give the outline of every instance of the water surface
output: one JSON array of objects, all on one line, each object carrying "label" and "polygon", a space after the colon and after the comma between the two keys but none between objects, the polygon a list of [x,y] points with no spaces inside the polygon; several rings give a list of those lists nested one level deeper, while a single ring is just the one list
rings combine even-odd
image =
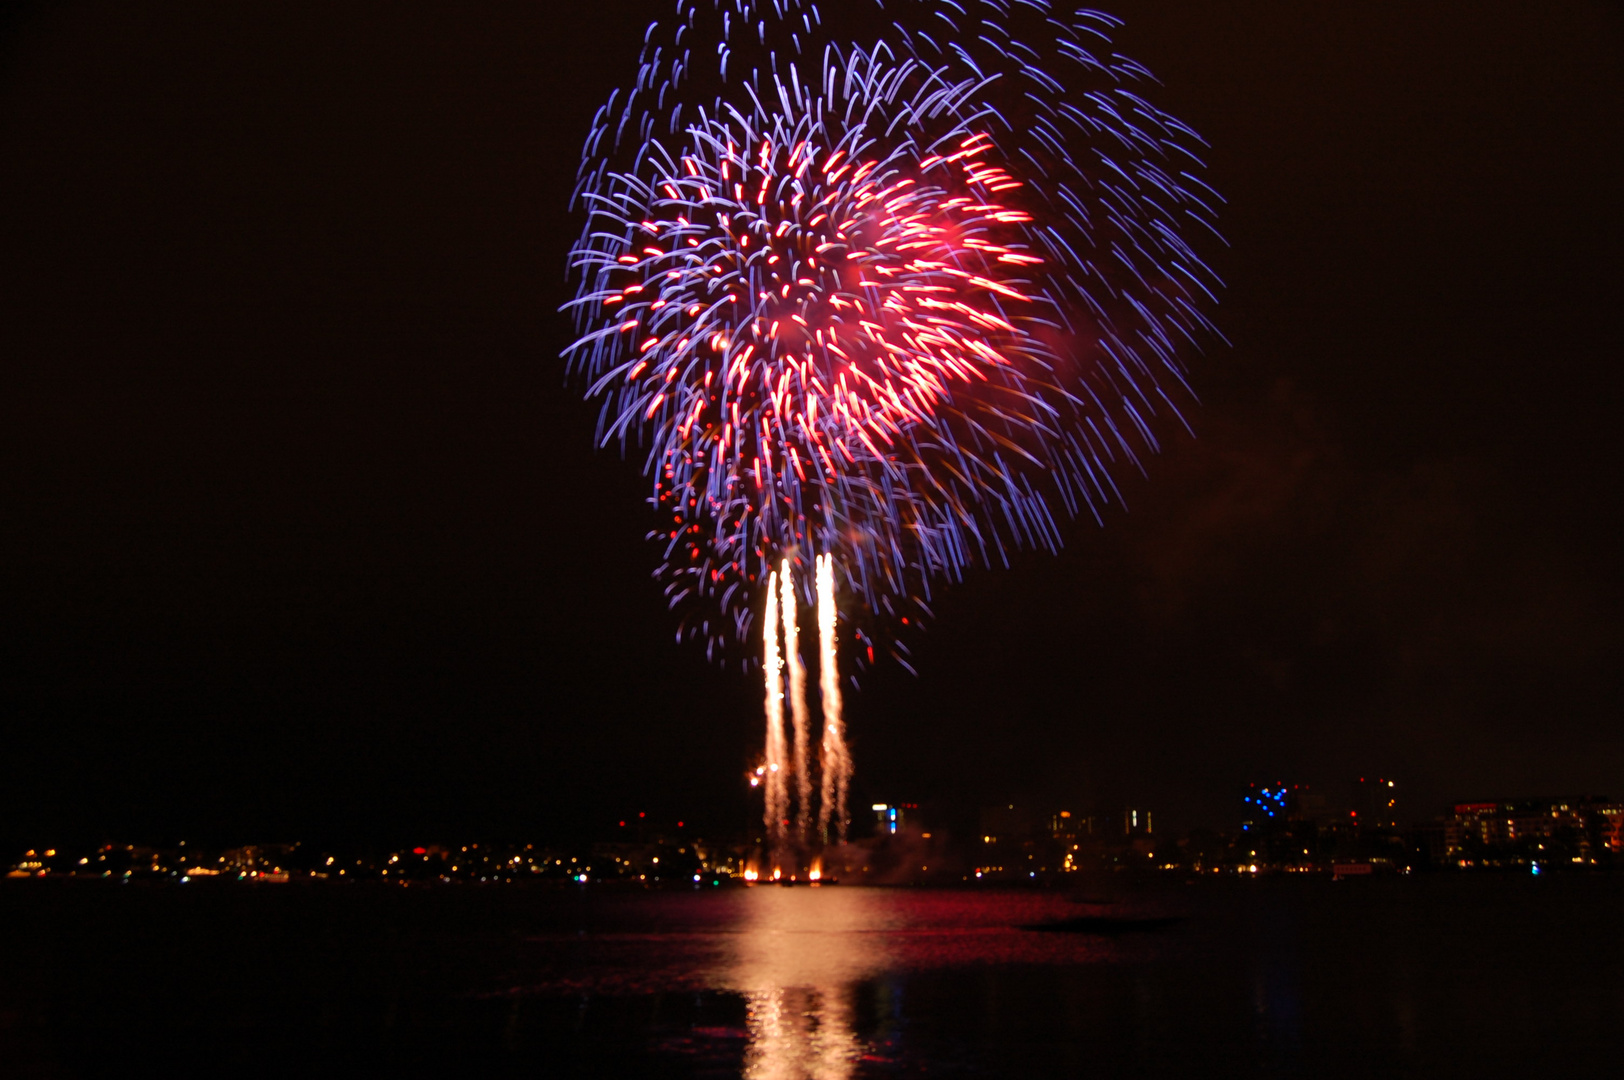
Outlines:
[{"label": "water surface", "polygon": [[1441,877],[1358,881],[1101,879],[1066,890],[775,888],[655,892],[461,887],[393,890],[379,886],[133,886],[80,882],[7,882],[0,890],[0,1055],[6,1075],[94,1077],[156,1058],[176,1071],[424,1076],[474,1071],[505,1076],[848,1078],[891,1076],[1097,1077],[1280,1076],[1510,1076],[1613,1073],[1624,1006],[1624,881],[1612,878],[1549,879]]}]

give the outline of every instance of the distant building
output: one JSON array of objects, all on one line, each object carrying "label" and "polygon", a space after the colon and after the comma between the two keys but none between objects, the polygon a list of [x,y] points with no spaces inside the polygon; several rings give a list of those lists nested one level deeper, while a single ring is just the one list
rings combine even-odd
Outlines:
[{"label": "distant building", "polygon": [[1305,784],[1289,784],[1280,781],[1273,783],[1255,783],[1248,786],[1243,794],[1242,832],[1262,832],[1303,831],[1296,826],[1307,824],[1316,826],[1334,821],[1335,817],[1324,794]]},{"label": "distant building", "polygon": [[1465,867],[1531,864],[1593,864],[1602,853],[1618,853],[1624,846],[1624,805],[1598,795],[1562,798],[1469,802],[1456,803],[1441,824],[1442,843],[1433,842],[1432,860]]},{"label": "distant building", "polygon": [[1040,816],[1028,807],[1019,807],[1014,804],[1005,804],[998,806],[983,806],[980,810],[980,821],[983,844],[994,844],[1004,841],[1020,842],[1031,838],[1038,831]]},{"label": "distant building", "polygon": [[908,831],[911,811],[915,829],[919,824],[917,819],[918,803],[874,803],[870,806],[876,820],[876,835],[897,835]]},{"label": "distant building", "polygon": [[1596,808],[1596,824],[1600,829],[1604,844],[1613,854],[1624,853],[1624,804],[1599,804]]},{"label": "distant building", "polygon": [[980,812],[981,837],[980,852],[975,870],[977,877],[1031,879],[1041,874],[1062,873],[1080,868],[1080,862],[1099,842],[1091,840],[1103,821],[1063,810],[1043,813],[1031,807],[1004,804],[999,806],[983,806]]},{"label": "distant building", "polygon": [[1294,792],[1300,786],[1277,782],[1273,783],[1254,783],[1247,786],[1242,797],[1243,805],[1242,832],[1262,832],[1275,831],[1283,827],[1290,818]]},{"label": "distant building", "polygon": [[1070,842],[1086,831],[1083,823],[1086,819],[1082,817],[1076,817],[1069,811],[1056,811],[1049,819],[1049,832],[1056,841]]},{"label": "distant building", "polygon": [[1059,810],[1052,814],[1049,820],[1049,833],[1054,840],[1064,843],[1085,843],[1096,837],[1101,836],[1108,831],[1109,820],[1100,817],[1063,810]]},{"label": "distant building", "polygon": [[223,850],[218,860],[221,869],[232,870],[245,875],[271,875],[284,873],[298,844],[276,844],[248,845]]},{"label": "distant building", "polygon": [[1396,784],[1392,779],[1380,777],[1361,777],[1355,782],[1353,799],[1352,816],[1361,827],[1391,829],[1398,825],[1396,806],[1397,801]]}]

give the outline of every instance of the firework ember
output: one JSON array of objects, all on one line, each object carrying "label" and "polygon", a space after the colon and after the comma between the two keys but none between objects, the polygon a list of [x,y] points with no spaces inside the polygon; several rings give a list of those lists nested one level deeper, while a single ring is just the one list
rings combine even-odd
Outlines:
[{"label": "firework ember", "polygon": [[601,109],[585,151],[579,196],[590,218],[571,259],[579,283],[572,365],[602,404],[601,439],[647,446],[669,601],[684,612],[681,634],[702,639],[711,652],[748,637],[763,581],[788,553],[833,555],[858,642],[890,646],[903,618],[920,614],[934,581],[1022,546],[1056,547],[1059,517],[1096,509],[1115,497],[1111,473],[1157,447],[1155,432],[1186,394],[1178,352],[1207,336],[1211,277],[1184,237],[1211,219],[1191,131],[1140,97],[1145,71],[1109,50],[1110,17],[1027,2],[921,0],[896,24],[856,1],[833,17],[797,0],[683,0],[672,23],[651,25],[636,86]]},{"label": "firework ember", "polygon": [[796,798],[795,841],[803,846],[809,838],[812,815],[812,795],[809,717],[806,696],[805,669],[799,654],[798,602],[791,561],[785,558],[780,571],[779,584],[785,660],[788,674],[787,689],[790,701],[793,726],[793,765]]},{"label": "firework ember", "polygon": [[[1140,95],[1149,73],[1110,49],[1111,17],[1036,0],[923,0],[892,11],[875,0],[851,0],[825,12],[809,0],[678,0],[674,19],[648,27],[636,83],[600,109],[585,147],[577,196],[589,219],[571,255],[578,336],[567,357],[601,407],[599,439],[644,448],[664,558],[659,571],[682,636],[700,639],[712,657],[749,638],[764,585],[770,715],[779,659],[790,665],[799,833],[808,833],[810,748],[794,618],[801,598],[789,563],[819,567],[820,683],[825,711],[821,821],[834,814],[850,767],[841,728],[831,599],[838,583],[859,666],[885,648],[907,666],[899,631],[927,613],[932,587],[974,563],[1003,561],[1014,548],[1059,546],[1059,521],[1116,500],[1113,472],[1136,465],[1188,398],[1180,355],[1214,335],[1206,315],[1216,283],[1186,237],[1211,228],[1210,190],[1199,180],[1198,137]],[[779,616],[789,649],[775,661]]]},{"label": "firework ember", "polygon": [[779,641],[778,608],[779,600],[775,573],[769,579],[763,637],[764,641],[763,666],[765,677],[765,759],[762,769],[764,792],[764,823],[770,849],[776,851],[783,848],[788,814],[787,774],[783,720],[782,660]]},{"label": "firework ember", "polygon": [[846,744],[836,642],[837,611],[834,588],[834,571],[832,555],[818,556],[816,567],[817,613],[820,643],[820,685],[824,725],[821,740],[822,751],[819,834],[824,842],[845,843],[849,820],[847,802],[852,763]]}]

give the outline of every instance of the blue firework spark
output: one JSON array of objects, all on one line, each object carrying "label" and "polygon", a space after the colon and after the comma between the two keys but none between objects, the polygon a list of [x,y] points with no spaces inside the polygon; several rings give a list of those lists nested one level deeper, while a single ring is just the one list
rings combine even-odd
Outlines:
[{"label": "blue firework spark", "polygon": [[846,3],[835,20],[803,0],[680,0],[673,20],[649,26],[635,84],[599,109],[586,143],[576,198],[588,217],[571,257],[578,337],[566,356],[601,407],[599,439],[644,448],[664,557],[659,570],[684,635],[703,639],[709,653],[749,635],[758,585],[781,558],[834,553],[859,638],[904,651],[895,629],[925,609],[934,584],[1021,547],[1058,547],[1060,518],[1090,513],[1119,498],[1111,474],[1158,449],[1158,433],[1190,398],[1180,356],[1210,339],[1214,281],[1189,238],[1212,229],[1214,194],[1199,179],[1198,136],[1140,95],[1149,73],[1109,49],[1115,18],[1032,0],[920,0],[891,22],[877,0]]}]

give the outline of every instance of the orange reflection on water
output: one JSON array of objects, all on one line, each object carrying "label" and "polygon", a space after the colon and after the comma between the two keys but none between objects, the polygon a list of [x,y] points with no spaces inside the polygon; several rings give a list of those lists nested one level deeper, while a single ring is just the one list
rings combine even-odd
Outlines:
[{"label": "orange reflection on water", "polygon": [[853,997],[858,982],[885,970],[890,956],[884,933],[896,919],[870,890],[845,888],[753,888],[744,899],[743,926],[732,943],[721,974],[722,985],[746,997],[748,1039],[744,1075],[752,1080],[844,1080],[852,1075],[863,1049],[853,1029]]}]

